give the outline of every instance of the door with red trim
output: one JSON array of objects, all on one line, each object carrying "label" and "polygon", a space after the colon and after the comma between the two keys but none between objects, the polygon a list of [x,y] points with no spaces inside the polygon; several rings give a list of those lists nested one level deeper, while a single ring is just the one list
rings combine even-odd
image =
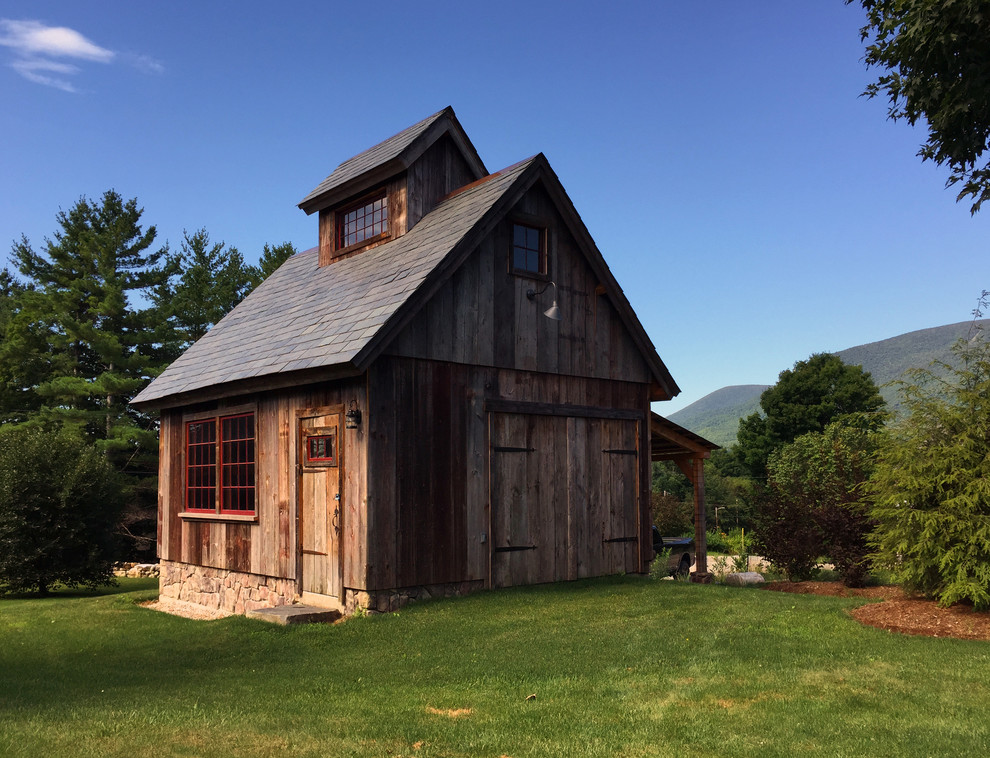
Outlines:
[{"label": "door with red trim", "polygon": [[300,561],[302,598],[305,603],[335,605],[341,598],[341,578],[340,543],[342,511],[340,497],[340,464],[339,413],[299,418],[299,531]]}]

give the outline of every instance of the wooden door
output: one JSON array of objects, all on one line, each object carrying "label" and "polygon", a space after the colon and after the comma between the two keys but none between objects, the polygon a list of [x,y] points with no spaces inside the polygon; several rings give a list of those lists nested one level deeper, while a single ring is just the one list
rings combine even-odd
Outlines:
[{"label": "wooden door", "polygon": [[491,414],[491,490],[492,546],[491,583],[497,587],[565,580],[638,570],[639,518],[639,469],[638,422],[629,420],[502,413]]},{"label": "wooden door", "polygon": [[327,413],[322,415],[299,418],[299,529],[301,592],[303,603],[335,606],[341,600],[341,557],[340,552],[343,511],[340,500],[341,462],[340,458],[339,413]]}]

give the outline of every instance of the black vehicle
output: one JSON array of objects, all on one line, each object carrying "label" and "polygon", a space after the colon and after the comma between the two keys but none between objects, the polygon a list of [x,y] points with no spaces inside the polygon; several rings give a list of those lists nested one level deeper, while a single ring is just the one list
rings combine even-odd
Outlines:
[{"label": "black vehicle", "polygon": [[655,524],[652,528],[652,537],[654,557],[666,550],[670,550],[668,564],[670,576],[688,576],[694,561],[694,554],[692,549],[693,538],[682,538],[662,537]]}]

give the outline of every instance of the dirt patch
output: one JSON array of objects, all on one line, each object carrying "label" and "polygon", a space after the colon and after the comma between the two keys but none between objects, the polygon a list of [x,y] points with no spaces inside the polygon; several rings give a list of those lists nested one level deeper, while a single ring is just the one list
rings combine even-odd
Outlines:
[{"label": "dirt patch", "polygon": [[201,620],[214,620],[230,616],[230,613],[218,610],[212,610],[199,605],[169,598],[160,597],[159,600],[140,603],[142,607],[179,616],[190,619]]},{"label": "dirt patch", "polygon": [[442,715],[454,719],[464,717],[469,715],[472,713],[472,709],[468,708],[450,709],[439,709],[431,707],[427,707],[427,712],[436,715]]},{"label": "dirt patch", "polygon": [[808,594],[843,597],[860,597],[885,600],[897,597],[903,597],[903,592],[899,587],[889,586],[883,586],[859,588],[849,588],[839,582],[829,582],[813,581],[797,582],[777,581],[768,583],[758,586],[766,590],[800,594]]},{"label": "dirt patch", "polygon": [[851,615],[861,623],[889,631],[922,636],[983,640],[990,640],[990,613],[976,612],[969,606],[958,604],[948,608],[941,607],[935,601],[906,596],[900,588],[888,586],[860,588],[848,588],[838,582],[772,582],[761,586],[766,590],[795,593],[883,600],[878,603],[868,603],[852,610]]}]

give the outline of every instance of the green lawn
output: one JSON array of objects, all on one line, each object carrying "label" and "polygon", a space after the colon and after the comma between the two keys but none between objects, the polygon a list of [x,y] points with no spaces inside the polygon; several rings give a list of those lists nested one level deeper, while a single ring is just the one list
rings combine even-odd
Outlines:
[{"label": "green lawn", "polygon": [[279,627],[239,617],[209,622],[185,620],[137,607],[134,600],[154,598],[154,580],[127,580],[115,591],[0,600],[0,756],[584,756],[986,755],[990,748],[990,643],[908,637],[861,627],[844,612],[857,601],[625,577],[490,593],[411,606],[399,614],[355,619],[336,626]]}]

